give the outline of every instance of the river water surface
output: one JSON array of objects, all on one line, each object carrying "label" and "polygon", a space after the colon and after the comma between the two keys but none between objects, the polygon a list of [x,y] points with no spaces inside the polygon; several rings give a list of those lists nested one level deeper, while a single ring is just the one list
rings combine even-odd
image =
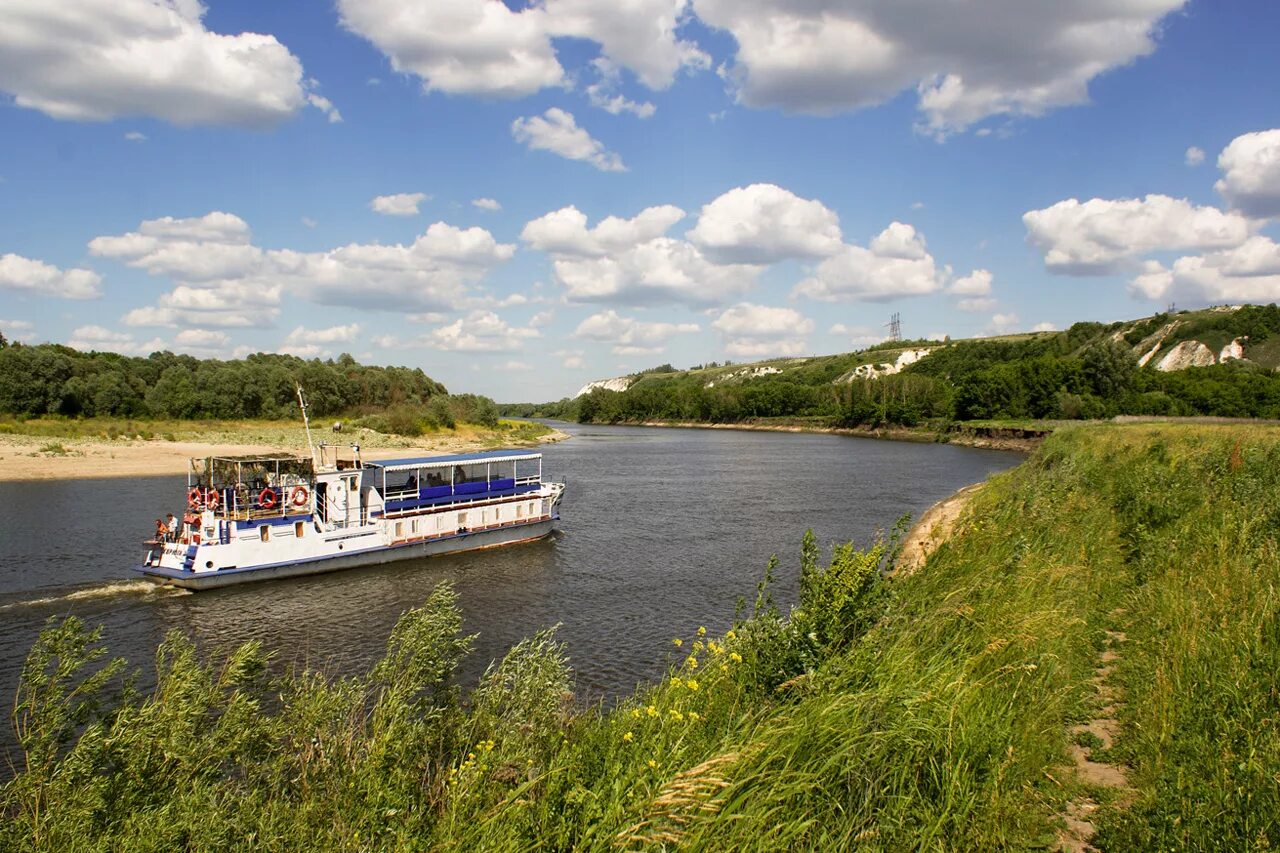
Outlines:
[{"label": "river water surface", "polygon": [[[573,439],[545,448],[544,474],[568,480],[559,533],[551,540],[494,551],[448,556],[197,593],[159,589],[130,573],[157,518],[184,501],[185,477],[0,482],[0,707],[9,708],[22,663],[42,624],[50,617],[76,613],[92,625],[103,624],[110,651],[147,670],[164,633],[179,628],[207,652],[258,639],[282,661],[323,665],[332,672],[353,672],[378,659],[399,613],[424,601],[437,583],[451,580],[459,591],[465,630],[479,635],[464,678],[471,681],[514,643],[540,629],[560,622],[582,698],[610,697],[661,674],[676,635],[687,635],[703,624],[712,632],[728,628],[738,596],[751,598],[771,553],[782,557],[774,597],[783,606],[796,600],[800,536],[810,526],[824,545],[852,539],[861,542],[962,487],[1020,462],[1018,454],[933,444],[901,443],[831,435],[557,424]],[[7,721],[0,723],[0,751],[12,748],[13,736]]]}]

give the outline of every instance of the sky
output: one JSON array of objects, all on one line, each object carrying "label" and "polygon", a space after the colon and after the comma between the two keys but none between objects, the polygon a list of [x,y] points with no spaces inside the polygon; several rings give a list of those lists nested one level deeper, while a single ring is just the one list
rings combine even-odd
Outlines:
[{"label": "sky", "polygon": [[502,401],[543,401],[570,395],[586,382],[651,367],[853,351],[884,339],[891,314],[900,314],[903,337],[965,337],[1139,317],[1166,309],[1280,300],[1280,4],[1270,0],[486,0],[274,0],[0,0],[0,330],[8,339],[142,355],[162,349],[224,359],[261,351],[419,367],[454,391],[483,393]]}]

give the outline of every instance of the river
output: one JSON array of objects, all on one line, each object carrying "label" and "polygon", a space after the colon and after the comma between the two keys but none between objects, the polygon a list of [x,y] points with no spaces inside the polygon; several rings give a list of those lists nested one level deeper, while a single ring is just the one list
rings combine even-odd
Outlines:
[{"label": "river", "polygon": [[[560,623],[582,699],[608,698],[662,673],[676,635],[688,635],[704,624],[712,632],[728,628],[738,597],[751,598],[771,553],[781,557],[774,598],[784,606],[796,600],[800,536],[811,526],[823,546],[852,539],[862,543],[906,513],[917,514],[957,489],[1020,462],[1020,454],[943,445],[891,442],[836,435],[557,424],[573,438],[545,448],[544,473],[568,481],[559,533],[552,539],[528,545],[195,593],[158,588],[130,573],[157,518],[182,504],[184,477],[0,482],[0,695],[8,708],[25,655],[46,619],[71,613],[103,626],[110,651],[149,671],[157,643],[173,628],[190,634],[205,652],[259,639],[284,663],[306,663],[338,672],[358,671],[378,658],[399,613],[424,601],[437,583],[451,580],[459,591],[465,630],[479,635],[463,677],[472,682],[488,662],[537,629]],[[10,751],[14,736],[6,722],[0,730],[0,751]]]}]

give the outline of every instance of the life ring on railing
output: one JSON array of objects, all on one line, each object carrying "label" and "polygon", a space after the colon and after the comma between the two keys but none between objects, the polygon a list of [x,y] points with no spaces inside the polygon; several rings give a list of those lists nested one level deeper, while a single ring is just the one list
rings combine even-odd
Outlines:
[{"label": "life ring on railing", "polygon": [[189,508],[194,510],[201,505],[203,497],[201,490],[198,488],[192,488],[188,494],[188,502]]},{"label": "life ring on railing", "polygon": [[220,497],[219,492],[213,489],[208,489],[204,495],[204,502],[206,507],[211,510],[216,510],[220,503]]},{"label": "life ring on railing", "polygon": [[268,487],[263,489],[258,496],[258,504],[261,509],[270,509],[274,508],[277,502],[276,494],[272,488]]},{"label": "life ring on railing", "polygon": [[309,498],[309,493],[305,486],[299,484],[291,491],[290,501],[295,508],[301,508],[307,505]]}]

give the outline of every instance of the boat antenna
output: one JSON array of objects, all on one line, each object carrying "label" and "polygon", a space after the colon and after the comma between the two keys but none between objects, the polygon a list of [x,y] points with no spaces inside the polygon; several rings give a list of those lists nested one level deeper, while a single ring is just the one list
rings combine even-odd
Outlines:
[{"label": "boat antenna", "polygon": [[306,434],[309,452],[313,462],[313,469],[318,469],[319,465],[316,459],[316,454],[310,430],[307,406],[302,387],[300,383],[295,382],[296,392],[300,407],[304,423],[304,427]]}]

